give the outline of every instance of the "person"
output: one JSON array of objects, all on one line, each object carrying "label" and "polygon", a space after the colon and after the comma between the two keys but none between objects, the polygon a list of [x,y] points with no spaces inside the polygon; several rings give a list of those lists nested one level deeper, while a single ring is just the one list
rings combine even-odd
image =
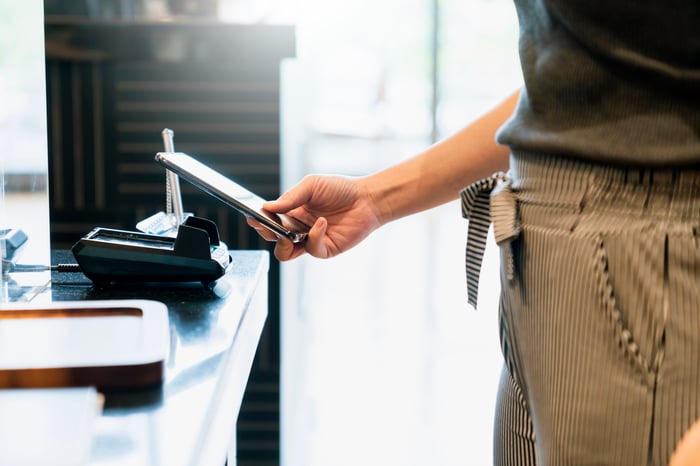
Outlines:
[{"label": "person", "polygon": [[700,420],[694,423],[683,436],[672,456],[669,466],[700,466]]},{"label": "person", "polygon": [[700,416],[700,64],[700,3],[696,0],[635,0],[514,0],[520,25],[519,46],[524,85],[494,108],[453,135],[412,158],[378,172],[357,178],[312,174],[264,208],[295,217],[311,226],[306,242],[296,244],[278,238],[251,222],[265,239],[276,242],[273,254],[283,262],[305,254],[327,259],[348,250],[384,224],[461,197],[469,228],[466,255],[469,302],[475,304],[484,234],[491,221],[501,253],[499,328],[504,364],[499,388],[494,433],[494,463],[498,465],[667,465],[682,436]]}]

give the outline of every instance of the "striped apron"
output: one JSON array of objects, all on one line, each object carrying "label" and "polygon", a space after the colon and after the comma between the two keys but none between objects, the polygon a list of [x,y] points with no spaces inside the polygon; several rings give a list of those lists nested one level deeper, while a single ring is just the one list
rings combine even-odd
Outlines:
[{"label": "striped apron", "polygon": [[493,220],[494,235],[501,252],[501,294],[499,314],[499,334],[505,363],[500,385],[495,424],[494,463],[498,465],[606,465],[615,466],[666,465],[682,434],[700,414],[700,168],[666,169],[622,168],[544,155],[513,153],[509,174],[499,173],[462,190],[462,209],[469,223],[466,257],[469,303],[476,305],[479,271],[489,224]]}]

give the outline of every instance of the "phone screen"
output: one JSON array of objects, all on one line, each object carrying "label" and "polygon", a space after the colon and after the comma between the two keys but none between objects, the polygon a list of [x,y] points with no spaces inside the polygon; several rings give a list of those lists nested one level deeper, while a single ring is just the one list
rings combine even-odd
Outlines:
[{"label": "phone screen", "polygon": [[309,227],[302,222],[289,216],[276,214],[265,210],[262,206],[265,200],[242,186],[187,154],[179,152],[158,152],[155,158],[157,162],[199,188],[216,198],[224,202],[248,217],[252,217],[270,230],[295,242],[303,241],[306,237]]}]

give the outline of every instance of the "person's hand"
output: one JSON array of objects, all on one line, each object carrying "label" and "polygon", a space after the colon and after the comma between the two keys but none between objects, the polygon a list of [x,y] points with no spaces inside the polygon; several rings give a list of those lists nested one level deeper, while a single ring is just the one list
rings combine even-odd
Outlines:
[{"label": "person's hand", "polygon": [[306,252],[318,258],[329,258],[346,251],[360,242],[381,224],[376,207],[361,179],[351,179],[347,177],[310,175],[275,201],[266,202],[263,207],[270,212],[289,215],[310,226],[307,239],[301,243],[292,243],[289,239],[279,237],[265,228],[254,220],[248,218],[248,223],[255,228],[262,237],[269,241],[276,241],[274,254],[277,259],[283,261],[293,259]]},{"label": "person's hand", "polygon": [[669,463],[669,466],[700,466],[700,420],[698,420],[687,431],[682,438],[673,454]]}]

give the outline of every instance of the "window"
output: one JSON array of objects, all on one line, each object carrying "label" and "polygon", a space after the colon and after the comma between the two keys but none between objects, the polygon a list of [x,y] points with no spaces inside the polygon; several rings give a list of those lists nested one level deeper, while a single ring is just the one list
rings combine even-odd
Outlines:
[{"label": "window", "polygon": [[[32,264],[49,264],[49,206],[47,186],[46,106],[45,93],[43,14],[42,2],[37,1],[23,2],[3,2],[0,6],[0,15],[3,19],[3,26],[0,30],[0,138],[2,145],[0,156],[0,235],[20,230],[29,238],[11,257],[8,251],[3,251],[3,257],[15,261]],[[3,274],[0,290],[0,302],[30,300],[50,282],[49,272]]]},{"label": "window", "polygon": [[[327,262],[306,257],[283,265],[282,452],[283,466],[352,465],[357,464],[444,465],[489,464],[495,392],[501,365],[496,322],[498,292],[496,250],[492,241],[488,247],[481,286],[480,309],[476,312],[467,306],[463,254],[466,225],[455,203],[387,225],[356,248]],[[427,0],[396,0],[347,2],[302,0],[298,24],[298,59],[284,66],[283,160],[286,188],[308,172],[364,175],[415,154],[431,143],[433,127],[440,138],[458,129],[517,88],[521,81],[517,58],[516,16],[512,3],[491,0],[443,1],[438,6]]]}]

